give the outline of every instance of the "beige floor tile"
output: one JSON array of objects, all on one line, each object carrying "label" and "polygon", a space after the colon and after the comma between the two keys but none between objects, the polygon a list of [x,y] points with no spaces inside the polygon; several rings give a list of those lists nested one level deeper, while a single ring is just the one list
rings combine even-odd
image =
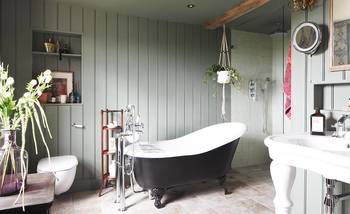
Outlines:
[{"label": "beige floor tile", "polygon": [[252,167],[236,168],[228,173],[226,184],[227,188],[233,193],[225,196],[223,188],[219,186],[217,181],[211,181],[169,190],[162,201],[166,207],[157,210],[153,205],[154,201],[149,199],[147,193],[133,194],[129,188],[127,191],[127,197],[126,202],[127,212],[118,212],[118,204],[114,203],[116,195],[114,190],[98,198],[96,191],[88,191],[58,196],[55,201],[51,209],[51,213],[56,214],[68,214],[72,213],[97,214],[167,214],[234,214],[273,214],[273,202],[274,190],[270,175],[268,166],[250,166]]}]

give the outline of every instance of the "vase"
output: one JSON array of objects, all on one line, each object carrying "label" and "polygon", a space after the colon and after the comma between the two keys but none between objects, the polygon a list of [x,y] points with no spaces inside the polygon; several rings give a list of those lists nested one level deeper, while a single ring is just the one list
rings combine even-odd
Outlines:
[{"label": "vase", "polygon": [[[26,179],[26,171],[23,177],[21,170],[22,166],[21,155],[21,147],[18,146],[16,142],[16,130],[8,130],[2,129],[1,132],[2,141],[0,145],[0,196],[5,196],[12,195],[18,193],[22,186],[23,182],[25,183]],[[23,158],[26,170],[28,166],[28,153],[24,150]]]},{"label": "vase", "polygon": [[230,78],[229,71],[221,71],[217,72],[217,82],[221,84],[226,84],[230,83]]}]

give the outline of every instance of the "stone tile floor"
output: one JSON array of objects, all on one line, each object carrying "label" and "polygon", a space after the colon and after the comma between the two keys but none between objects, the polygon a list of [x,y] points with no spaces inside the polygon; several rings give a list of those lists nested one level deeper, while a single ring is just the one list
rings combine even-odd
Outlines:
[{"label": "stone tile floor", "polygon": [[115,199],[115,193],[113,190],[99,198],[96,191],[88,191],[62,195],[57,197],[50,211],[53,214],[101,214],[117,213],[136,214],[151,214],[155,213],[176,214],[218,214],[222,213],[229,214],[273,214],[273,205],[272,200],[274,196],[274,190],[270,176],[269,170],[269,166],[254,166],[234,169],[228,175],[226,185],[234,192],[229,195],[224,195],[223,189],[214,181],[179,188],[171,190],[164,196],[162,201],[166,206],[158,210],[153,205],[153,201],[149,201],[147,193],[131,194],[130,190],[127,191],[127,198],[126,200],[127,212],[117,212],[118,205],[114,203]]}]

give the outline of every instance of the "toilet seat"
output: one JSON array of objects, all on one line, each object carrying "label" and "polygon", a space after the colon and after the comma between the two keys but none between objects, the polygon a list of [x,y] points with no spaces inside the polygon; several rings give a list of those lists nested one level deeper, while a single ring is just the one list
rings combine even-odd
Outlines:
[{"label": "toilet seat", "polygon": [[78,161],[76,157],[75,156],[68,155],[64,156],[60,156],[52,157],[50,159],[51,163],[51,167],[49,163],[49,158],[45,158],[40,160],[37,166],[37,171],[40,172],[56,172],[69,170],[77,166],[78,165]]}]

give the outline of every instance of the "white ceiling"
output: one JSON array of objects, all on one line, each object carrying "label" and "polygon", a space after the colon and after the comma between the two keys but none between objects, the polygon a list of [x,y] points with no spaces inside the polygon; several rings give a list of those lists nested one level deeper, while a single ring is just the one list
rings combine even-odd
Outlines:
[{"label": "white ceiling", "polygon": [[[99,8],[111,11],[115,11],[121,14],[131,15],[153,19],[185,23],[197,24],[201,23],[210,18],[220,15],[229,8],[241,1],[239,0],[57,0],[60,2],[64,2],[81,5],[93,8]],[[195,4],[194,8],[190,9],[186,7],[189,3]]]},{"label": "white ceiling", "polygon": [[[242,0],[56,0],[58,1],[93,8],[98,8],[110,11],[114,11],[122,14],[148,18],[153,19],[192,24],[201,24],[204,22],[222,14],[229,9],[240,2]],[[249,13],[235,21],[229,26],[248,31],[270,33],[275,27],[275,20],[282,20],[281,13],[276,14],[276,11],[289,0],[271,0],[268,4],[254,11]],[[195,7],[191,9],[185,7],[190,3],[195,5]],[[263,30],[261,26],[265,26]],[[265,28],[269,25],[269,29]]]}]

